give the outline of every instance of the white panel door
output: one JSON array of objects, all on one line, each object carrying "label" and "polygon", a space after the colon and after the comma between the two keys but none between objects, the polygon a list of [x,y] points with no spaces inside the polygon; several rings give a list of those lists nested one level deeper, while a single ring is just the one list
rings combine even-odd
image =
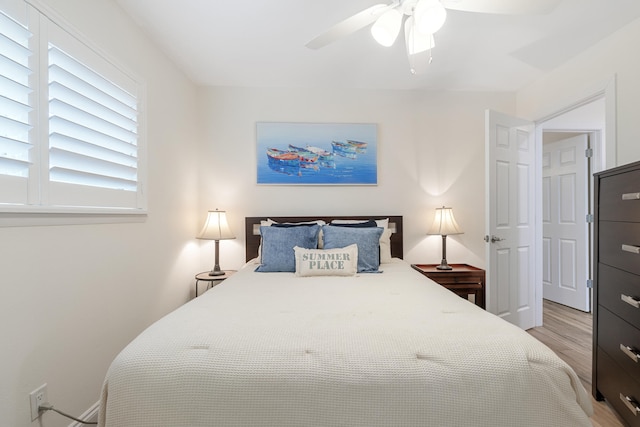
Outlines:
[{"label": "white panel door", "polygon": [[588,136],[585,134],[544,145],[543,150],[543,298],[587,312],[590,312],[590,293],[587,287],[588,269],[588,225],[586,219],[588,211],[588,165],[585,153],[588,146]]},{"label": "white panel door", "polygon": [[536,301],[535,296],[535,150],[534,128],[533,123],[492,111],[486,111],[486,186],[487,252],[487,310],[524,329],[528,329],[535,326]]}]

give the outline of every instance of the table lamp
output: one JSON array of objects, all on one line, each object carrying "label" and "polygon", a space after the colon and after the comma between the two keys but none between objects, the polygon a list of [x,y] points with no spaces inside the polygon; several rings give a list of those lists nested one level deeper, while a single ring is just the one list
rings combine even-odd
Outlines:
[{"label": "table lamp", "polygon": [[440,270],[450,270],[453,268],[447,264],[446,255],[446,239],[447,235],[462,234],[463,232],[455,220],[452,209],[444,206],[441,208],[436,208],[436,215],[433,223],[427,234],[432,235],[442,235],[442,257],[441,264],[435,267]]},{"label": "table lamp", "polygon": [[198,239],[215,240],[215,263],[213,268],[209,273],[210,276],[218,276],[226,274],[220,269],[219,262],[219,240],[235,239],[235,238],[227,222],[225,211],[220,211],[217,209],[214,211],[208,211],[208,215],[206,221],[202,230],[197,237]]}]

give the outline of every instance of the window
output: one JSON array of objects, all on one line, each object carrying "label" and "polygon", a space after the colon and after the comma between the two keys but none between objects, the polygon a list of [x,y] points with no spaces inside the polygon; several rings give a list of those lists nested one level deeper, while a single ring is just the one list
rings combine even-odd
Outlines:
[{"label": "window", "polygon": [[143,213],[146,207],[143,175],[145,151],[140,129],[141,84],[127,72],[86,43],[72,31],[58,24],[52,13],[35,0],[14,0],[8,4],[23,5],[11,11],[0,10],[0,212]]}]

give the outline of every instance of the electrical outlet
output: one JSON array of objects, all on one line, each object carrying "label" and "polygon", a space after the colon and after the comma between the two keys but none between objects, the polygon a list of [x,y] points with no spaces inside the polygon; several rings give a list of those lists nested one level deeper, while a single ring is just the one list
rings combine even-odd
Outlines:
[{"label": "electrical outlet", "polygon": [[35,420],[40,416],[41,412],[38,410],[39,406],[47,402],[48,401],[47,394],[47,384],[45,383],[35,390],[30,393],[31,421]]}]

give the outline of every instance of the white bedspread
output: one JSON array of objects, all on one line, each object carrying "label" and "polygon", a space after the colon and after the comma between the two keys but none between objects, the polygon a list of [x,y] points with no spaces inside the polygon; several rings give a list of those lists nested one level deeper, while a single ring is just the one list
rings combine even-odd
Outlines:
[{"label": "white bedspread", "polygon": [[488,313],[420,275],[403,261],[383,265],[383,274],[364,274],[354,277],[296,277],[291,273],[255,273],[252,265],[152,325],[120,353],[108,371],[102,394],[99,422],[102,427],[291,426],[338,426],[529,427],[590,426],[591,402],[575,373],[554,353],[525,332]]}]

